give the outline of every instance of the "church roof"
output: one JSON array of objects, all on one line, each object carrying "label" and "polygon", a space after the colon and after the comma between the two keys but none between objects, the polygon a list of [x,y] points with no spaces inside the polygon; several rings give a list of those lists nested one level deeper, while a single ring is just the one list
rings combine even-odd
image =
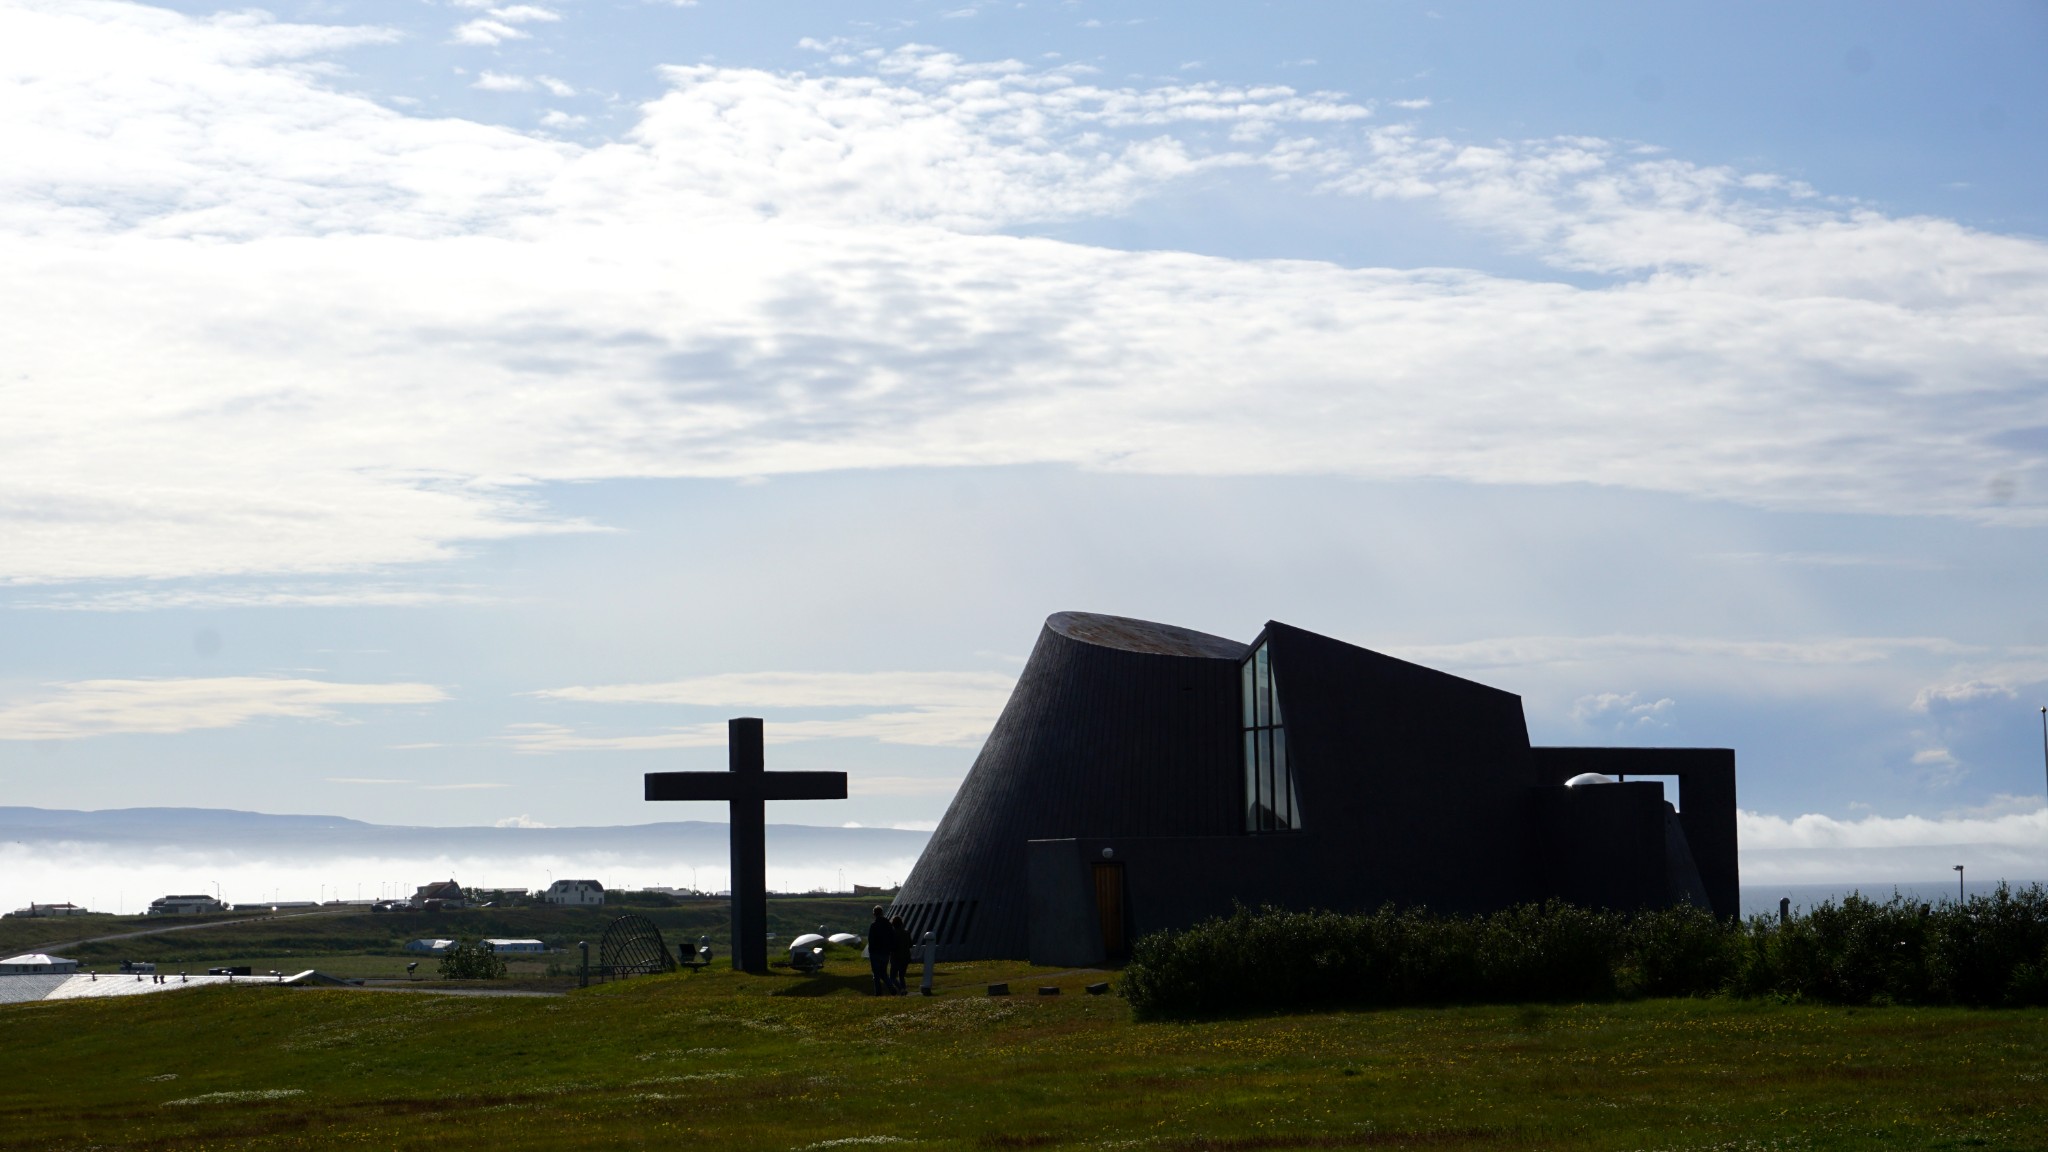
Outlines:
[{"label": "church roof", "polygon": [[1046,621],[1047,628],[1069,639],[1134,653],[1241,660],[1247,652],[1246,646],[1236,641],[1172,625],[1093,613],[1068,611],[1053,614]]}]

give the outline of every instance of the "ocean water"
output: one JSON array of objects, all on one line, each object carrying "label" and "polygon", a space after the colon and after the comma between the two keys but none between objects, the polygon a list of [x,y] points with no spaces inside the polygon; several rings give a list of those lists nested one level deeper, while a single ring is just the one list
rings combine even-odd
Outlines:
[{"label": "ocean water", "polygon": [[[1742,912],[1746,916],[1758,914],[1776,915],[1780,898],[1790,898],[1794,911],[1804,910],[1827,900],[1839,901],[1848,895],[1857,894],[1876,901],[1887,901],[1895,892],[1915,902],[1934,904],[1957,901],[1959,885],[1951,880],[1928,882],[1823,883],[1770,885],[1743,885],[1740,891]],[[1982,879],[1968,878],[1963,885],[1964,894],[1971,897],[1992,894],[2001,882],[1998,878]],[[2005,879],[2004,883],[2016,891],[2036,882],[2048,885],[2048,881]]]}]

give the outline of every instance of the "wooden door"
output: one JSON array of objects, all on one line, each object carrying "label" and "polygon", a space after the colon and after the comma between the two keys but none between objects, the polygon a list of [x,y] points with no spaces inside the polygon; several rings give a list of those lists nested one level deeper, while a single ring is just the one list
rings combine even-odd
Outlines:
[{"label": "wooden door", "polygon": [[1124,867],[1122,863],[1095,863],[1093,873],[1097,913],[1105,957],[1110,960],[1121,960],[1127,957]]}]

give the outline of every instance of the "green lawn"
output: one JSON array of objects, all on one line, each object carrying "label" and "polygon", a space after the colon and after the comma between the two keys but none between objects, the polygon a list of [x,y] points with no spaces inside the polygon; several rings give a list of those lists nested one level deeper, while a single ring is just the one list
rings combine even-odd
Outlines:
[{"label": "green lawn", "polygon": [[[0,1148],[635,1148],[792,1149],[897,1144],[909,1147],[1281,1148],[1350,1146],[1621,1149],[2038,1148],[2048,1145],[2048,1013],[1929,1009],[1840,1009],[1716,1000],[1323,1014],[1196,1023],[1134,1023],[1120,999],[1081,994],[1099,974],[1035,972],[1020,964],[943,965],[940,997],[877,1000],[856,994],[865,977],[850,959],[822,977],[743,977],[724,970],[633,980],[551,998],[479,999],[392,992],[267,988],[207,989],[108,1001],[0,1006]],[[987,980],[1008,979],[1019,996],[986,997]],[[1034,994],[1044,982],[1063,988],[1058,998]]]}]

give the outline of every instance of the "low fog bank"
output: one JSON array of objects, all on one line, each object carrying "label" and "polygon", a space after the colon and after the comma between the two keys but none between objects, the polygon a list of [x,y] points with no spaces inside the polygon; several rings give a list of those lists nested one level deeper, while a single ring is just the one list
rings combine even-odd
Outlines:
[{"label": "low fog bank", "polygon": [[[596,879],[608,888],[675,887],[716,891],[728,887],[729,842],[725,823],[691,822],[584,828],[382,826],[331,817],[269,815],[212,810],[170,809],[84,813],[0,808],[0,912],[38,903],[72,902],[96,911],[139,912],[158,895],[217,892],[229,902],[407,897],[427,882],[452,878],[469,887],[540,889],[556,879]],[[898,882],[905,878],[931,834],[922,831],[770,824],[767,828],[768,881],[780,891],[836,890]]]}]

